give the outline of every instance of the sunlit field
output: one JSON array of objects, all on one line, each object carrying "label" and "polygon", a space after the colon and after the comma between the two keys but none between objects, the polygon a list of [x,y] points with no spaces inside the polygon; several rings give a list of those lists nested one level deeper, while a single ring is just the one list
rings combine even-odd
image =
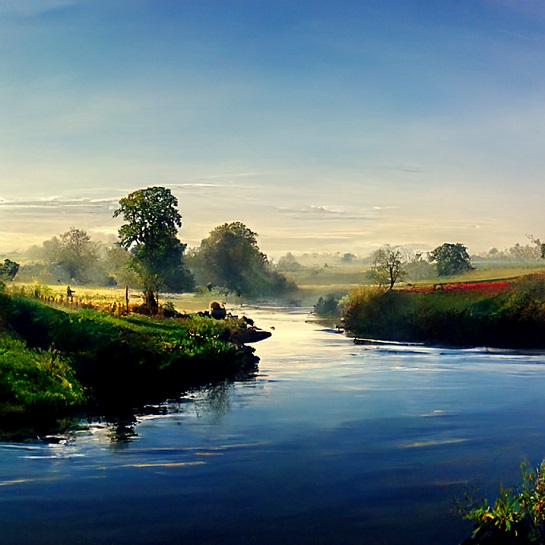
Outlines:
[{"label": "sunlit field", "polygon": [[[126,293],[125,288],[113,287],[81,286],[72,286],[74,300],[79,302],[99,304],[110,304],[114,303],[121,304],[126,304]],[[209,308],[210,302],[214,300],[212,295],[208,297],[204,296],[200,296],[190,293],[183,294],[160,294],[160,303],[164,303],[168,301],[172,302],[178,312],[193,313],[205,310]],[[66,298],[67,286],[54,286],[13,282],[8,285],[8,291],[13,292],[22,291],[26,293],[32,293],[34,289],[38,289],[44,294],[50,295],[57,301]],[[139,306],[143,301],[141,292],[132,288],[129,292],[129,302],[131,306]]]},{"label": "sunlit field", "polygon": [[[367,269],[355,270],[355,266],[344,267],[333,266],[319,268],[312,271],[305,270],[287,273],[288,278],[296,282],[300,290],[299,298],[304,306],[313,305],[319,297],[330,294],[340,297],[359,285],[368,285],[372,283]],[[437,277],[432,279],[415,281],[409,280],[396,284],[396,288],[421,287],[439,284],[465,282],[490,282],[514,279],[521,276],[545,271],[545,263],[533,266],[508,267],[502,268],[478,268],[460,275],[445,277]]]},{"label": "sunlit field", "polygon": [[[293,272],[286,273],[286,276],[297,284],[299,291],[294,297],[292,303],[304,306],[312,306],[319,297],[331,294],[340,297],[359,285],[367,285],[372,283],[366,268],[362,265],[349,264],[345,266],[337,265],[308,268]],[[411,286],[425,286],[435,284],[465,282],[489,282],[514,279],[520,276],[545,271],[545,264],[540,265],[498,268],[478,268],[460,275],[416,281],[407,280],[396,285],[396,289]],[[235,307],[246,302],[236,297],[225,297],[212,292],[206,293],[159,294],[161,303],[171,302],[179,312],[192,313],[207,310],[211,302],[217,300],[231,306]],[[126,289],[119,287],[105,287],[73,285],[74,299],[82,302],[112,304],[110,303],[126,304]],[[57,300],[66,297],[66,285],[44,285],[14,282],[8,283],[9,291],[24,291],[30,294],[37,285],[42,292],[49,293]],[[129,292],[130,306],[136,306],[142,303],[141,291],[132,288]]]}]

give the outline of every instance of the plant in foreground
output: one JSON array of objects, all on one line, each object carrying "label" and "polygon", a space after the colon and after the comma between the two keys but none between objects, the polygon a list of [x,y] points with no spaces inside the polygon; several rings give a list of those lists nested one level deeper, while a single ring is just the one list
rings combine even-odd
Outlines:
[{"label": "plant in foreground", "polygon": [[456,500],[456,510],[466,519],[473,521],[475,525],[471,538],[462,542],[468,545],[472,543],[530,543],[545,544],[545,461],[542,461],[537,470],[528,470],[526,461],[521,464],[521,469],[523,481],[519,488],[515,489],[505,488],[501,484],[499,494],[491,507],[487,499],[483,500],[480,504],[476,503],[469,492],[465,497],[465,503]]}]

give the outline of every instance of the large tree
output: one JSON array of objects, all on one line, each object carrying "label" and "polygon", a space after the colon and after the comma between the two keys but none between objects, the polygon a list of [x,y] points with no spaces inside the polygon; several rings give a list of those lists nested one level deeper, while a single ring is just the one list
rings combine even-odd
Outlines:
[{"label": "large tree", "polygon": [[207,238],[203,239],[200,246],[194,254],[192,262],[202,283],[220,286],[240,295],[252,295],[279,294],[293,287],[284,276],[273,270],[267,256],[259,249],[256,238],[257,234],[249,229],[246,225],[240,222],[234,222],[221,225],[215,228]]},{"label": "large tree", "polygon": [[178,202],[169,189],[161,187],[151,187],[133,192],[119,202],[120,206],[114,213],[114,217],[122,216],[125,222],[119,230],[120,245],[130,250],[131,254],[130,265],[140,278],[143,287],[145,307],[152,313],[156,313],[158,308],[158,294],[163,288],[178,292],[192,288],[192,278],[183,261],[183,257],[186,246],[177,238],[178,230],[182,226],[181,216],[177,209]]},{"label": "large tree", "polygon": [[401,280],[406,276],[406,272],[405,268],[407,263],[407,257],[404,251],[398,247],[393,247],[389,245],[385,245],[375,252],[373,265],[371,269],[372,276],[376,283],[382,286],[387,285],[390,290],[394,287],[395,283]]},{"label": "large tree", "polygon": [[460,243],[445,243],[436,248],[428,255],[431,262],[435,262],[438,274],[444,276],[459,274],[473,269],[472,263],[466,247]]},{"label": "large tree", "polygon": [[90,235],[84,230],[71,227],[69,231],[54,237],[48,240],[43,243],[43,251],[46,262],[58,268],[59,272],[63,278],[69,281],[75,281],[84,283],[88,281],[89,277],[89,271],[95,267],[99,258],[99,244],[92,241]]}]

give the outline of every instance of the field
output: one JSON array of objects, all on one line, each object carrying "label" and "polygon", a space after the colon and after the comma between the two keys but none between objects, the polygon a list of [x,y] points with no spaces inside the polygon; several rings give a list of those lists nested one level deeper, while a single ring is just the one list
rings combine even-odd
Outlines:
[{"label": "field", "polygon": [[[74,293],[72,299],[72,304],[90,303],[99,307],[102,305],[107,306],[115,303],[122,306],[126,305],[126,293],[124,288],[112,287],[82,286],[72,286]],[[201,296],[190,293],[182,294],[160,294],[160,305],[170,301],[179,312],[190,314],[206,310],[214,299],[214,295]],[[8,292],[32,294],[36,290],[45,296],[53,298],[55,302],[61,302],[66,303],[66,286],[51,286],[13,282],[8,284]],[[141,293],[137,290],[129,290],[129,305],[137,306],[143,303]]]},{"label": "field", "polygon": [[[285,273],[288,278],[297,284],[299,291],[293,298],[292,303],[306,307],[314,305],[319,298],[331,294],[338,298],[344,296],[352,289],[360,285],[372,285],[368,272],[369,264],[364,262],[344,263],[330,259],[334,263],[313,264],[299,270]],[[478,268],[462,275],[416,281],[409,279],[396,285],[396,288],[419,287],[445,283],[468,282],[490,282],[515,279],[520,276],[545,271],[545,264],[502,267]],[[230,298],[212,292],[201,294],[184,293],[180,294],[160,294],[161,303],[171,302],[178,312],[193,313],[207,310],[212,301],[226,302],[228,306],[237,307],[244,301],[235,297]],[[126,305],[125,288],[111,287],[73,286],[74,292],[74,300],[97,304],[110,305],[114,302],[118,305]],[[30,294],[36,288],[50,294],[58,301],[62,298],[66,301],[66,285],[44,285],[13,282],[9,284],[9,291],[16,292],[22,290]],[[139,290],[131,289],[129,295],[130,305],[138,305],[143,302]]]},{"label": "field", "polygon": [[[289,279],[294,281],[299,287],[299,300],[303,306],[311,306],[320,298],[331,294],[337,298],[344,296],[355,287],[362,285],[372,285],[368,272],[368,265],[356,264],[347,265],[338,265],[309,269],[286,273]],[[531,266],[518,266],[486,268],[479,268],[460,275],[445,277],[436,277],[431,279],[415,281],[409,279],[396,285],[396,289],[416,288],[441,284],[508,281],[526,275],[545,271],[545,263]]]}]

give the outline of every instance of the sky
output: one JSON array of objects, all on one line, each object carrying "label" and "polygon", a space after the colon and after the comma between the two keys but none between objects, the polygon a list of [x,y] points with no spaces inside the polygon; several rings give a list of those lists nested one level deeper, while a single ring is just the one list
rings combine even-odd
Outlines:
[{"label": "sky", "polygon": [[77,227],[96,237],[113,240],[122,220],[111,217],[121,198],[135,190],[153,186],[169,187],[177,198],[183,223],[179,236],[190,246],[197,246],[214,227],[226,222],[241,221],[258,234],[259,247],[273,258],[289,252],[351,252],[363,256],[385,244],[431,249],[445,242],[462,242],[474,253],[528,242],[527,235],[545,238],[545,1],[535,0],[0,0],[0,253],[25,248]]}]

